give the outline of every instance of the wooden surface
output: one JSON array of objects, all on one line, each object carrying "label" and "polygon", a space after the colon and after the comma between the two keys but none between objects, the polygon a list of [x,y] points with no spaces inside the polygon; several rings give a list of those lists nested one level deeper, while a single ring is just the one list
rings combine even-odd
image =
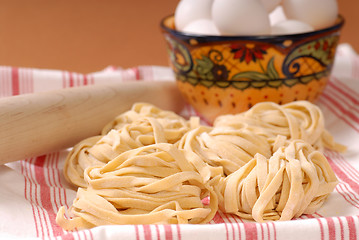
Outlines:
[{"label": "wooden surface", "polygon": [[[0,65],[6,65],[24,67],[46,68],[67,70],[85,73],[101,70],[110,65],[120,66],[124,68],[142,65],[168,65],[164,40],[160,32],[159,23],[161,18],[174,12],[178,0],[153,0],[149,1],[141,0],[72,0],[57,1],[41,0],[0,0]],[[342,42],[348,42],[359,52],[359,34],[356,26],[359,22],[359,0],[338,0],[341,14],[346,18],[346,24],[342,34]]]},{"label": "wooden surface", "polygon": [[131,108],[134,103],[139,102],[146,102],[151,103],[163,109],[177,112],[184,106],[181,106],[181,96],[174,82],[143,82],[132,82],[70,88],[41,93],[27,94],[6,98],[0,98],[0,165],[8,162],[40,155],[70,147],[77,143],[81,140],[89,137],[99,135],[103,127],[112,120],[119,114]]}]

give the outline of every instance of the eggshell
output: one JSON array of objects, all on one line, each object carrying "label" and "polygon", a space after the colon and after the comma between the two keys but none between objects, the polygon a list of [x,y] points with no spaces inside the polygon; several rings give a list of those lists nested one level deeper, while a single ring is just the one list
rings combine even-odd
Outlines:
[{"label": "eggshell", "polygon": [[296,20],[286,20],[281,22],[280,22],[272,26],[272,34],[275,35],[282,35],[295,34],[299,33],[310,32],[314,30],[313,27],[306,23]]},{"label": "eggshell", "polygon": [[283,8],[282,6],[277,6],[279,7],[276,7],[274,11],[273,11],[269,14],[270,22],[271,26],[272,26],[280,22],[287,20],[287,19],[284,13]]},{"label": "eggshell", "polygon": [[176,8],[174,16],[176,29],[181,31],[186,25],[195,20],[200,19],[211,19],[211,10],[213,2],[213,0],[181,0],[178,4]]},{"label": "eggshell", "polygon": [[211,19],[199,19],[191,22],[184,27],[182,31],[188,33],[200,34],[205,35],[220,35],[220,34],[217,28]]},{"label": "eggshell", "polygon": [[261,0],[262,3],[266,9],[268,13],[270,13],[278,6],[279,6],[282,1],[283,0]]},{"label": "eggshell", "polygon": [[328,27],[333,25],[338,15],[338,5],[336,0],[283,0],[283,3],[282,3],[284,11],[288,19],[295,19],[304,22],[308,23],[310,25],[315,29],[320,29]]},{"label": "eggshell", "polygon": [[270,27],[269,18],[268,14],[266,10],[259,0],[214,0],[212,8],[212,18],[215,24],[222,35],[262,35],[270,33]]}]

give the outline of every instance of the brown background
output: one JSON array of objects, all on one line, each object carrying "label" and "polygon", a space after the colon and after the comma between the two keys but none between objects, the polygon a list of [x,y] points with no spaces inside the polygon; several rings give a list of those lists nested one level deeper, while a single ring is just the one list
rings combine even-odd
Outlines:
[{"label": "brown background", "polygon": [[[168,65],[167,56],[159,26],[161,18],[174,12],[178,0],[56,0],[0,0],[0,65],[68,70],[85,73],[98,71],[110,65],[120,66],[124,68],[142,65]],[[342,33],[341,41],[349,43],[359,52],[359,35],[358,31],[359,19],[359,0],[338,0],[340,11],[346,19],[346,24]]]}]

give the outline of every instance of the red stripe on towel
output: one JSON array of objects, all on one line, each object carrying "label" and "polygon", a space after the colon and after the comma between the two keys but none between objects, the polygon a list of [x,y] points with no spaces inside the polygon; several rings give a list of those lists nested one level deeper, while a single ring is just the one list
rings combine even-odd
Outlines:
[{"label": "red stripe on towel", "polygon": [[15,67],[14,66],[11,70],[11,77],[12,81],[11,79],[12,85],[12,95],[15,96],[13,95],[18,95],[20,94],[20,90],[19,75],[19,69]]},{"label": "red stripe on towel", "polygon": [[246,240],[251,240],[258,239],[256,224],[257,223],[247,223],[243,226],[245,227]]}]

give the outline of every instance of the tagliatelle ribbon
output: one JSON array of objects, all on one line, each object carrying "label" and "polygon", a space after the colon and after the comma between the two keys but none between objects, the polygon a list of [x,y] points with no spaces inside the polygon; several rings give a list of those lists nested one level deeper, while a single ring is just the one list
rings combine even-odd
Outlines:
[{"label": "tagliatelle ribbon", "polygon": [[[247,219],[253,219],[258,222],[270,220],[289,220],[303,214],[316,212],[336,186],[337,180],[327,160],[320,151],[325,147],[344,152],[345,147],[335,142],[324,126],[324,119],[319,108],[307,101],[299,101],[281,106],[273,103],[259,103],[243,114],[219,116],[212,127],[200,125],[198,118],[192,118],[188,121],[172,112],[161,110],[149,104],[135,104],[131,110],[120,115],[103,128],[102,135],[83,140],[72,149],[65,162],[64,173],[67,180],[80,188],[67,216],[64,207],[60,208],[56,220],[59,225],[67,230],[86,228],[108,224],[158,224],[207,223],[212,219],[218,208],[227,213],[232,213]],[[209,206],[202,203],[208,196],[210,200]]]},{"label": "tagliatelle ribbon", "polygon": [[[73,184],[80,187],[86,187],[86,183],[83,179],[83,172],[87,167],[98,166],[102,166],[123,152],[140,147],[158,143],[175,143],[180,140],[183,135],[192,127],[199,125],[199,120],[192,118],[189,122],[172,112],[167,111],[163,111],[149,104],[140,103],[134,105],[132,109],[120,115],[113,121],[106,126],[103,131],[106,135],[97,136],[85,139],[76,145],[72,150],[68,156],[64,167],[64,171],[66,179]],[[108,126],[115,127],[109,131]]]},{"label": "tagliatelle ribbon", "polygon": [[265,220],[289,220],[294,217],[298,217],[304,214],[312,214],[321,206],[326,198],[334,189],[337,183],[337,179],[327,160],[322,153],[314,149],[310,144],[300,140],[286,141],[269,159],[260,154],[256,154],[256,156],[244,166],[230,175],[222,181],[220,186],[215,187],[217,194],[221,195],[220,208],[228,213],[232,213],[244,218],[253,219],[258,222],[262,222]]},{"label": "tagliatelle ribbon", "polygon": [[[186,132],[188,129],[188,121],[183,118],[175,113],[171,111],[165,111],[156,107],[151,104],[143,103],[135,103],[131,109],[131,110],[117,116],[114,120],[110,122],[104,127],[102,131],[102,135],[106,135],[110,130],[115,129],[120,129],[126,124],[131,123],[137,120],[145,117],[149,117],[157,119],[161,124],[166,131],[167,131],[167,135],[171,135],[171,130],[173,130],[172,139],[180,138],[180,136],[176,133],[181,132]],[[193,124],[199,124],[199,120],[190,122]]]},{"label": "tagliatelle ribbon", "polygon": [[218,127],[222,126],[231,127],[235,129],[246,129],[256,134],[270,138],[274,138],[279,135],[285,136],[289,139],[301,139],[309,143],[321,151],[325,147],[334,150],[342,152],[346,150],[346,147],[335,142],[333,138],[325,128],[324,119],[322,112],[317,106],[307,101],[297,101],[281,105],[271,102],[265,102],[256,104],[249,111],[234,115],[226,115],[218,117],[214,122],[214,126]]},{"label": "tagliatelle ribbon", "polygon": [[[211,186],[205,183],[200,175],[186,159],[182,151],[177,149],[173,144],[161,143],[142,147],[122,153],[117,157],[102,167],[94,167],[86,169],[85,178],[88,183],[87,189],[80,188],[76,198],[70,210],[71,220],[64,217],[65,209],[61,208],[57,216],[57,223],[68,231],[77,228],[85,228],[108,224],[150,224],[171,223],[175,224],[192,223],[208,223],[217,211],[218,205],[217,197]],[[209,195],[210,201],[208,206],[201,201]]]},{"label": "tagliatelle ribbon", "polygon": [[228,127],[217,127],[213,128],[207,127],[200,127],[190,131],[185,135],[183,137],[179,143],[179,148],[183,149],[187,152],[191,152],[197,155],[207,164],[212,167],[219,167],[223,168],[224,174],[228,175],[240,168],[253,158],[256,153],[261,153],[267,157],[271,157],[271,147],[264,136],[254,134],[244,129],[236,129]]}]

